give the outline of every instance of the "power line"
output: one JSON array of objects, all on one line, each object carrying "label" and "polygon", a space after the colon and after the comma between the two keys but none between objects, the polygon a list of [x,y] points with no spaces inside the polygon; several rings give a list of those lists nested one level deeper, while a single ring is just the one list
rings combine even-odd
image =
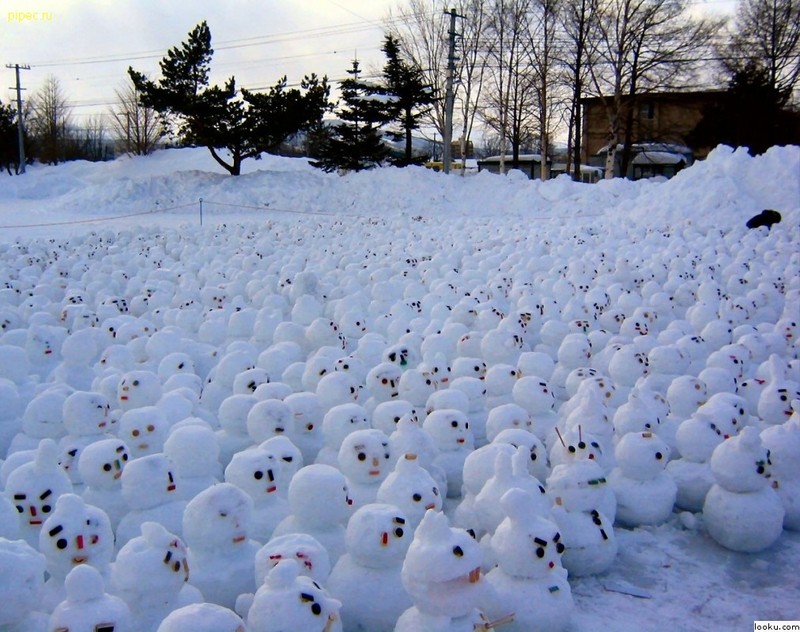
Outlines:
[{"label": "power line", "polygon": [[20,79],[20,70],[30,70],[30,65],[16,63],[14,64],[6,64],[6,68],[14,68],[16,76],[17,112],[18,146],[19,159],[18,174],[25,174],[25,165],[26,161],[24,149],[24,126],[21,93],[22,89]]}]

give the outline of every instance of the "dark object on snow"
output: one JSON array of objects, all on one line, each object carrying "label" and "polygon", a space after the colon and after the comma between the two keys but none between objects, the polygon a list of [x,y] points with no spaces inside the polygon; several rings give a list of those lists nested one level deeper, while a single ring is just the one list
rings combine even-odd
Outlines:
[{"label": "dark object on snow", "polygon": [[765,226],[770,229],[772,225],[780,222],[782,218],[780,213],[771,209],[765,209],[760,213],[749,219],[745,225],[750,229]]}]

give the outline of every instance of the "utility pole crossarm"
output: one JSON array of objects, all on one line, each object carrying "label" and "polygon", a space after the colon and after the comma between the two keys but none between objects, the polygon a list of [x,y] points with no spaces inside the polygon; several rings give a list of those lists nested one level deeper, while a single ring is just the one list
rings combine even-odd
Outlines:
[{"label": "utility pole crossarm", "polygon": [[18,144],[19,156],[19,161],[18,174],[24,174],[26,161],[24,150],[24,128],[21,93],[22,90],[20,80],[20,70],[30,70],[30,66],[26,64],[20,64],[6,64],[6,68],[15,69],[16,77],[17,109]]}]

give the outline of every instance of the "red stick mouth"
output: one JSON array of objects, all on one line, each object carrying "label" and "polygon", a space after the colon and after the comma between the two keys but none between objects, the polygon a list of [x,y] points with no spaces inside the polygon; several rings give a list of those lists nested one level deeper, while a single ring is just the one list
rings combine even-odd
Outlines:
[{"label": "red stick mouth", "polygon": [[277,490],[277,487],[275,486],[271,486],[267,488],[266,491],[268,494],[273,493]]}]

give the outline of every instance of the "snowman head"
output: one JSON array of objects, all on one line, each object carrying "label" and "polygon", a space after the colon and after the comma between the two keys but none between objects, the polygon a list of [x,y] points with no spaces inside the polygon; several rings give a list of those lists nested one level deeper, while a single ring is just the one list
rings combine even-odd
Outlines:
[{"label": "snowman head", "polygon": [[64,426],[68,433],[75,436],[87,436],[111,431],[112,420],[109,416],[110,404],[107,398],[100,393],[85,391],[75,391],[65,400],[62,411]]},{"label": "snowman head", "polygon": [[394,505],[375,503],[365,505],[358,509],[349,520],[346,531],[346,543],[347,551],[358,564],[369,567],[380,568],[399,566],[402,562],[410,545],[413,531],[405,514]]},{"label": "snowman head", "polygon": [[421,466],[416,455],[411,453],[406,453],[397,461],[394,471],[388,475],[381,484],[377,494],[377,500],[381,503],[387,503],[400,509],[406,516],[412,528],[417,526],[428,509],[441,510],[443,501],[442,495],[437,484],[428,471]]},{"label": "snowman head", "polygon": [[272,538],[257,551],[255,558],[255,577],[257,586],[261,586],[270,570],[276,566],[281,560],[292,559],[296,561],[299,566],[300,574],[306,575],[317,582],[324,583],[327,579],[331,570],[330,558],[326,549],[313,536],[303,533],[292,533]]},{"label": "snowman head", "polygon": [[505,573],[514,577],[533,578],[544,580],[556,571],[562,569],[561,560],[565,547],[556,524],[543,518],[535,508],[534,500],[528,492],[518,488],[511,488],[499,501],[507,517],[500,523],[491,539],[491,547],[497,558],[498,565]]},{"label": "snowman head", "polygon": [[261,443],[272,437],[279,436],[284,436],[290,439],[295,436],[295,427],[293,411],[284,401],[277,399],[266,399],[254,403],[246,415],[246,424],[247,432],[253,441]]},{"label": "snowman head", "polygon": [[161,524],[154,522],[144,522],[141,526],[141,535],[128,541],[117,553],[116,562],[112,568],[112,581],[117,590],[136,594],[145,592],[149,593],[175,596],[189,579],[189,570],[186,547],[181,539],[166,530]]},{"label": "snowman head", "polygon": [[487,440],[491,442],[502,430],[511,429],[518,429],[532,432],[533,428],[533,422],[530,415],[527,410],[516,404],[510,403],[508,404],[503,404],[492,409],[488,414],[486,426],[486,432]]},{"label": "snowman head", "polygon": [[281,469],[280,463],[275,455],[259,447],[256,447],[241,451],[235,454],[225,470],[225,481],[234,485],[247,493],[255,503],[263,502],[277,495],[279,484],[282,484]]},{"label": "snowman head", "polygon": [[[325,445],[330,448],[338,451],[345,437],[356,430],[368,429],[370,427],[369,416],[363,407],[354,403],[343,403],[330,408],[323,418],[322,425],[322,432]],[[391,402],[393,404],[402,402]]]},{"label": "snowman head", "polygon": [[249,523],[254,502],[244,491],[229,483],[219,483],[202,491],[187,504],[183,516],[183,535],[188,546],[200,550],[232,550],[248,541]]},{"label": "snowman head", "polygon": [[4,596],[0,603],[0,625],[12,625],[21,621],[31,612],[36,611],[40,604],[41,594],[44,584],[46,561],[45,556],[23,541],[0,538],[0,592]]},{"label": "snowman head", "polygon": [[133,510],[140,510],[155,507],[165,503],[177,500],[177,479],[172,462],[162,452],[130,460],[125,467],[121,476],[123,497],[128,505]]},{"label": "snowman head", "polygon": [[155,405],[162,396],[162,387],[161,382],[157,374],[151,371],[135,370],[124,374],[121,379],[117,388],[117,405],[124,411],[132,410],[138,408]]},{"label": "snowman head", "polygon": [[474,444],[474,439],[468,417],[462,411],[454,409],[442,409],[431,412],[423,423],[423,428],[432,437],[440,451],[472,450]]},{"label": "snowman head", "polygon": [[111,438],[94,442],[82,450],[79,459],[78,468],[83,481],[89,488],[111,490],[121,488],[120,480],[122,472],[130,457],[126,444],[120,440]]},{"label": "snowman head", "polygon": [[555,395],[551,387],[546,380],[540,378],[534,375],[526,375],[517,381],[512,390],[512,394],[514,402],[526,409],[529,414],[535,417],[535,415],[552,411],[554,409],[556,400]]},{"label": "snowman head", "polygon": [[39,444],[33,461],[20,465],[9,474],[5,486],[6,496],[12,500],[20,517],[20,524],[25,528],[38,532],[55,507],[56,500],[62,495],[72,491],[72,485],[67,475],[58,463],[58,448],[54,441],[44,438]]},{"label": "snowman head", "polygon": [[385,433],[376,429],[363,429],[348,434],[343,440],[338,453],[339,470],[353,483],[369,485],[377,485],[385,479],[388,474],[391,461],[391,450],[389,446],[389,440]]},{"label": "snowman head", "polygon": [[446,514],[432,510],[428,510],[416,530],[402,567],[401,576],[402,583],[417,608],[424,613],[442,616],[459,617],[471,612],[482,589],[480,568],[482,561],[479,545],[467,531],[450,527]]},{"label": "snowman head", "polygon": [[628,433],[621,438],[615,449],[615,454],[619,468],[626,477],[636,480],[644,481],[653,479],[665,470],[670,454],[670,448],[659,436],[649,431]]},{"label": "snowman head", "polygon": [[118,436],[128,445],[132,457],[136,458],[161,452],[169,429],[169,423],[161,408],[154,406],[145,406],[129,410],[122,414],[119,422]]},{"label": "snowman head", "polygon": [[80,496],[68,493],[58,497],[53,514],[45,521],[39,534],[39,550],[46,555],[48,572],[54,576],[64,578],[71,569],[80,564],[89,564],[101,569],[110,564],[114,554],[114,537],[108,517],[102,510],[90,505],[86,505]]},{"label": "snowman head", "polygon": [[267,575],[262,586],[258,590],[248,614],[248,625],[254,629],[290,629],[317,630],[332,629],[340,624],[339,616],[340,602],[329,597],[319,584],[306,575],[301,575],[298,563],[291,559],[282,559]]},{"label": "snowman head", "polygon": [[770,485],[772,476],[772,466],[770,451],[763,446],[757,429],[751,425],[741,431],[738,435],[720,443],[714,451],[710,460],[711,467],[718,484],[729,491],[742,493],[758,491]]},{"label": "snowman head", "polygon": [[288,491],[288,499],[291,513],[306,525],[321,525],[342,524],[349,517],[352,501],[349,497],[348,483],[343,473],[331,466],[320,464],[312,464],[302,468],[292,477]]},{"label": "snowman head", "polygon": [[195,632],[245,632],[245,625],[241,618],[231,610],[212,603],[196,603],[172,611],[159,625],[159,632],[182,632],[188,630]]}]

